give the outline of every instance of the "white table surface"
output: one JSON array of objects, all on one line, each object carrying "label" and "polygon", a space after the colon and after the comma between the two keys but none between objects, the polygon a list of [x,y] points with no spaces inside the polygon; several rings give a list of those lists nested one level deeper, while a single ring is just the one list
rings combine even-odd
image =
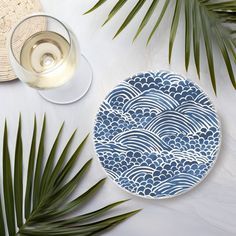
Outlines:
[{"label": "white table surface", "polygon": [[[176,198],[165,200],[148,200],[133,196],[121,189],[109,179],[96,198],[89,203],[86,209],[94,209],[106,203],[110,203],[116,200],[131,198],[127,203],[112,212],[117,213],[139,208],[143,208],[142,212],[116,227],[111,231],[101,234],[116,236],[141,236],[145,235],[152,236],[162,235],[169,236],[230,236],[236,235],[236,130],[235,126],[236,112],[235,106],[236,94],[230,83],[223,63],[216,53],[216,73],[218,88],[218,94],[216,98],[211,88],[206,62],[202,60],[201,81],[198,80],[192,57],[189,72],[185,73],[184,64],[184,41],[183,32],[178,32],[176,42],[174,47],[172,65],[168,65],[168,40],[170,19],[166,18],[149,46],[145,48],[145,40],[150,28],[146,28],[140,38],[133,45],[131,40],[140,21],[142,14],[138,14],[136,18],[124,32],[116,40],[111,39],[128,12],[128,5],[115,17],[113,21],[102,28],[100,27],[107,15],[109,10],[115,1],[109,1],[101,8],[92,14],[84,16],[82,14],[97,1],[69,0],[65,1],[51,0],[42,0],[45,11],[63,20],[72,27],[78,38],[83,52],[92,64],[94,75],[92,87],[86,97],[76,103],[69,105],[55,105],[47,102],[40,97],[35,90],[27,87],[19,81],[8,83],[0,84],[0,90],[1,112],[0,119],[1,137],[3,132],[3,121],[7,116],[10,132],[10,150],[13,154],[18,113],[22,112],[24,142],[26,143],[25,154],[25,163],[27,163],[28,150],[33,121],[33,116],[36,112],[40,125],[43,112],[47,113],[47,148],[51,145],[61,122],[65,120],[66,124],[62,141],[60,146],[61,148],[71,132],[78,127],[76,142],[78,144],[87,133],[92,131],[95,116],[99,105],[110,90],[120,81],[138,72],[152,70],[164,69],[174,71],[183,75],[198,83],[209,95],[216,106],[222,121],[223,138],[221,151],[217,162],[214,168],[207,178],[198,186],[194,190]],[[81,157],[78,167],[89,157],[94,157],[94,161],[89,173],[84,180],[82,187],[77,191],[81,192],[100,178],[106,175],[97,161],[91,137]],[[185,30],[182,26],[180,31]]]}]

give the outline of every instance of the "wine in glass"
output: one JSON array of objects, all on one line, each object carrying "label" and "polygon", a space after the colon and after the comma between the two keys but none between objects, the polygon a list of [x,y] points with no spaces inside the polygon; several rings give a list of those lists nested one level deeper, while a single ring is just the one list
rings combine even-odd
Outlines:
[{"label": "wine in glass", "polygon": [[12,31],[10,36],[9,43],[10,61],[16,75],[21,81],[34,88],[38,89],[40,95],[47,100],[54,103],[62,104],[66,104],[74,102],[78,100],[84,96],[90,87],[92,80],[92,69],[86,58],[80,53],[78,42],[73,32],[63,23],[54,17],[42,13],[33,15],[27,17],[18,23]]}]

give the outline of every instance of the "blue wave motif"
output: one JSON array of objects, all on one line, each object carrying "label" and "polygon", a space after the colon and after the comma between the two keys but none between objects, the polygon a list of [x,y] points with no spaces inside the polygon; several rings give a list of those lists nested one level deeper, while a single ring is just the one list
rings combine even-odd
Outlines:
[{"label": "blue wave motif", "polygon": [[197,131],[202,126],[198,123],[192,122],[193,121],[183,114],[178,112],[174,110],[169,110],[171,111],[165,111],[159,114],[148,123],[145,127],[145,129],[149,130],[155,133],[160,137],[162,138],[163,137],[172,135],[176,135],[180,133],[185,133],[185,134],[189,133],[193,133]]},{"label": "blue wave motif", "polygon": [[176,108],[179,104],[176,100],[167,94],[164,93],[155,89],[150,89],[152,90],[145,91],[139,95],[132,99],[127,102],[123,107],[123,111],[126,112],[130,110],[134,111],[141,108],[143,109],[147,108],[152,109],[154,109],[159,112],[164,111],[167,109],[172,109]]},{"label": "blue wave motif", "polygon": [[122,144],[122,146],[128,148],[128,149],[132,149],[143,152],[148,151],[148,152],[152,152],[156,151],[159,152],[163,150],[170,150],[170,148],[163,140],[159,139],[156,138],[156,134],[149,131],[147,130],[134,129],[118,134],[112,140],[116,142]]},{"label": "blue wave motif", "polygon": [[174,195],[180,194],[187,189],[191,188],[193,186],[198,182],[201,180],[197,177],[189,174],[179,174],[167,180],[162,182],[153,188],[152,191],[153,192],[163,197],[165,196]]},{"label": "blue wave motif", "polygon": [[207,96],[198,86],[178,75],[168,72],[163,71],[156,73],[143,73],[132,77],[118,85],[107,97],[101,105],[97,115],[94,130],[94,138],[96,151],[102,164],[109,176],[117,182],[120,186],[133,193],[143,196],[147,196],[153,198],[161,198],[174,196],[185,192],[201,181],[206,175],[215,161],[220,144],[220,134],[219,121],[214,107]]},{"label": "blue wave motif", "polygon": [[207,128],[212,126],[213,124],[216,128],[218,125],[218,121],[216,116],[215,115],[215,111],[209,109],[209,106],[202,106],[197,103],[193,101],[189,101],[188,103],[185,103],[179,106],[176,110],[182,114],[186,115],[189,117],[190,117],[195,120],[194,122],[202,126],[203,128],[204,126]]}]

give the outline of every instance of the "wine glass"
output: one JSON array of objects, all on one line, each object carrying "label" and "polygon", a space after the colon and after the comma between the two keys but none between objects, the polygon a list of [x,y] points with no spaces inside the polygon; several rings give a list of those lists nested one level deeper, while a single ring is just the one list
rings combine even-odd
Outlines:
[{"label": "wine glass", "polygon": [[24,83],[38,90],[39,94],[48,101],[59,104],[66,104],[74,102],[83,97],[87,92],[91,84],[93,75],[91,67],[85,56],[81,55],[78,42],[73,32],[64,23],[52,16],[40,13],[29,16],[20,21],[11,32],[9,39],[9,59],[16,76]]}]

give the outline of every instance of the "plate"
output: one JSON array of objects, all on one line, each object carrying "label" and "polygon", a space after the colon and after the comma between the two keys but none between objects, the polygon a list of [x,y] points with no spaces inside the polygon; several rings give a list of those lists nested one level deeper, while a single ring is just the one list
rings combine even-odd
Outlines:
[{"label": "plate", "polygon": [[110,92],[101,105],[97,114],[94,129],[94,135],[95,149],[101,163],[108,175],[122,188],[134,194],[145,197],[157,199],[173,197],[181,194],[191,189],[203,180],[215,162],[219,150],[221,137],[219,120],[215,109],[208,97],[197,85],[179,75],[165,71],[161,71],[156,73],[151,72],[138,74],[122,82]]}]

